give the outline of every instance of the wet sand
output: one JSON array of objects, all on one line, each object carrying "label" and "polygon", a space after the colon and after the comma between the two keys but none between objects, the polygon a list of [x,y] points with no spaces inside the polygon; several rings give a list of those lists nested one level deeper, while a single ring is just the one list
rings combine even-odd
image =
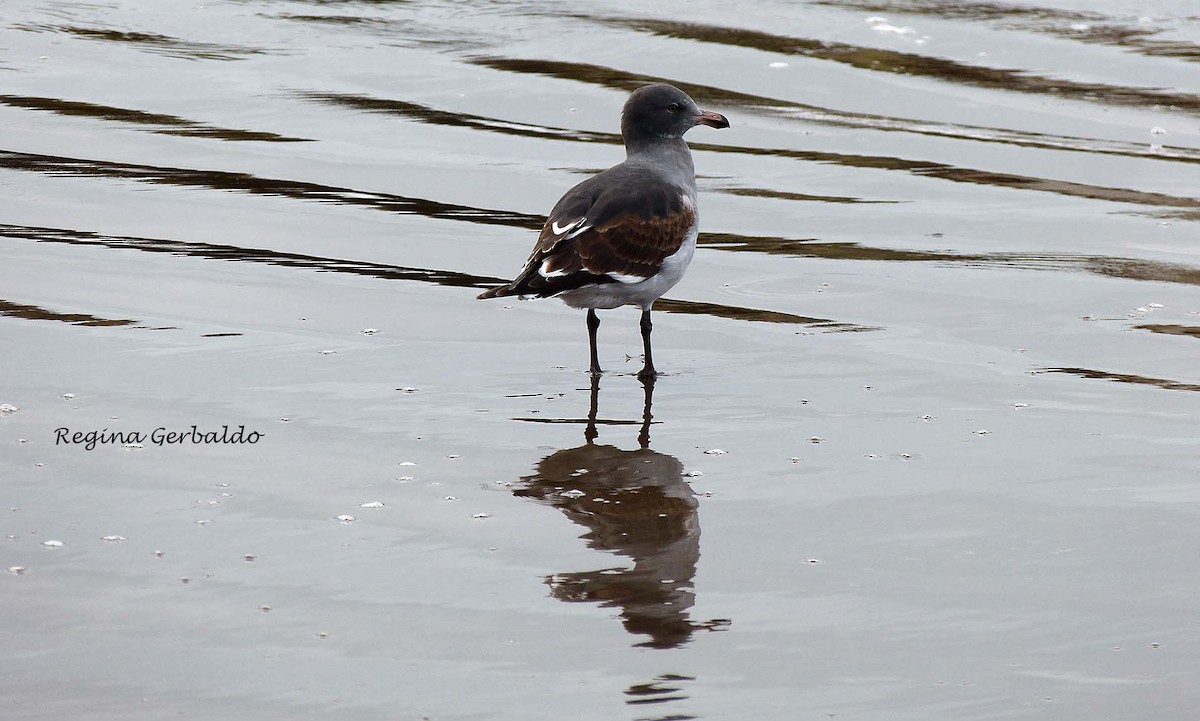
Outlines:
[{"label": "wet sand", "polygon": [[[1187,719],[1200,702],[1195,606],[1200,477],[1200,234],[1200,20],[1165,2],[1133,14],[1119,3],[767,2],[731,14],[723,3],[589,4],[387,2],[45,3],[18,1],[0,26],[0,184],[0,474],[0,612],[6,620],[0,698],[8,719],[512,719],[927,718]],[[602,312],[602,380],[590,382],[583,314],[554,301],[475,301],[475,294],[517,272],[549,208],[567,186],[622,159],[616,114],[628,91],[649,80],[669,80],[731,119],[730,130],[689,132],[699,176],[702,232],[692,269],[655,311],[657,383],[641,384],[636,310]]]}]

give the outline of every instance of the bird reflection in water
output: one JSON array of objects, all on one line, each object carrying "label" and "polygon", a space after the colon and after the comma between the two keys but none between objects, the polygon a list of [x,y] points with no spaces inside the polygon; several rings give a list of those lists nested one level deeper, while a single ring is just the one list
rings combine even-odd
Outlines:
[{"label": "bird reflection in water", "polygon": [[695,624],[688,615],[695,600],[693,581],[699,556],[698,500],[683,476],[683,464],[674,457],[648,448],[654,378],[641,379],[645,392],[638,450],[596,444],[598,425],[633,424],[637,421],[597,420],[599,377],[592,376],[589,412],[582,446],[557,451],[539,461],[533,473],[514,485],[514,495],[534,499],[560,509],[569,519],[587,529],[583,537],[590,547],[630,559],[633,565],[554,574],[545,579],[554,597],[567,602],[590,602],[619,609],[626,631],[650,637],[637,646],[672,649],[687,643],[697,629],[722,630],[731,622],[723,618]]}]

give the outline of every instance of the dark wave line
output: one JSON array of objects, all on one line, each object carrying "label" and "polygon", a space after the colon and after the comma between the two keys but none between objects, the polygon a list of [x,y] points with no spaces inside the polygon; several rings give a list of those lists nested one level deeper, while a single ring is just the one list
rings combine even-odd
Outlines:
[{"label": "dark wave line", "polygon": [[298,22],[339,26],[351,26],[356,27],[371,26],[380,27],[390,25],[391,21],[383,18],[375,17],[348,15],[316,15],[294,14],[276,14],[267,17]]},{"label": "dark wave line", "polygon": [[1106,24],[1083,27],[1060,27],[1047,29],[1052,34],[1069,39],[1091,44],[1110,45],[1151,57],[1167,57],[1190,62],[1200,62],[1200,45],[1184,41],[1151,39],[1151,36],[1160,32],[1159,30],[1146,30]]},{"label": "dark wave line", "polygon": [[[432,200],[293,181],[264,178],[248,174],[117,163],[0,151],[0,167],[57,175],[112,178],[176,186],[193,187],[361,207],[423,217],[539,230],[545,222],[544,216],[450,204]],[[700,235],[699,244],[719,250],[841,260],[917,261],[1047,269],[1081,270],[1111,277],[1200,285],[1200,269],[1162,262],[1102,256],[1006,254],[961,254],[927,251],[879,248],[850,243],[824,243],[801,239],[708,232]]]},{"label": "dark wave line", "polygon": [[523,137],[621,145],[622,141],[620,134],[585,131],[512,122],[489,117],[443,110],[407,101],[376,98],[357,94],[313,91],[298,91],[294,94],[305,99],[329,105],[367,112],[394,115],[432,125],[473,129]]},{"label": "dark wave line", "polygon": [[[281,267],[358,275],[387,280],[415,281],[442,286],[478,290],[504,283],[506,279],[445,270],[417,268],[283,252],[230,245],[101,234],[88,231],[0,224],[0,236],[45,242],[119,249],[127,249],[214,260],[257,263]],[[660,299],[655,308],[667,312],[760,322],[807,325],[833,332],[876,330],[878,329],[824,319],[799,316],[780,312],[684,300]]]},{"label": "dark wave line", "polygon": [[[581,425],[594,424],[600,426],[639,426],[643,424],[643,419],[611,419],[536,417],[512,417],[508,420],[532,423],[559,425]],[[660,425],[662,421],[653,421],[650,425]]]},{"label": "dark wave line", "polygon": [[1196,326],[1187,326],[1175,324],[1143,324],[1132,326],[1136,329],[1145,330],[1158,334],[1176,335],[1200,339],[1200,327]]},{"label": "dark wave line", "polygon": [[1103,380],[1140,385],[1148,385],[1169,390],[1200,391],[1200,384],[1185,383],[1167,379],[1155,378],[1132,374],[1123,374],[1091,369],[1077,368],[1044,368],[1033,372],[1036,373],[1061,373],[1077,376],[1082,378]]},{"label": "dark wave line", "polygon": [[126,319],[109,319],[82,313],[63,313],[42,308],[38,306],[18,303],[6,300],[0,298],[0,316],[16,317],[31,320],[54,321],[83,326],[124,326],[136,324],[138,321]]},{"label": "dark wave line", "polygon": [[250,55],[267,54],[275,52],[263,48],[188,41],[160,34],[76,26],[56,25],[23,24],[14,26],[18,29],[36,32],[50,32],[70,35],[86,39],[125,44],[141,50],[166,56],[190,60],[206,60],[227,61],[240,60]]},{"label": "dark wave line", "polygon": [[937,57],[813,39],[784,36],[758,31],[686,22],[632,18],[579,16],[587,20],[667,37],[748,48],[779,54],[807,57],[834,62],[869,71],[931,78],[959,85],[1043,95],[1111,105],[1141,107],[1152,105],[1171,106],[1192,114],[1200,114],[1200,96],[1156,90],[1058,79],[1017,70],[974,65]]},{"label": "dark wave line", "polygon": [[544,216],[505,211],[489,210],[425,199],[384,193],[374,193],[304,182],[264,178],[245,173],[121,163],[14,152],[0,150],[0,167],[56,175],[124,179],[161,185],[202,188],[267,196],[276,196],[314,202],[366,207],[389,212],[419,215],[430,218],[468,221],[481,224],[510,226],[539,230],[545,221]]},{"label": "dark wave line", "polygon": [[[1200,199],[1173,196],[966,168],[928,161],[919,161],[893,157],[855,155],[827,152],[722,145],[695,142],[690,144],[694,150],[793,159],[848,167],[898,171],[955,182],[1039,191],[1113,202],[1165,207],[1200,209]],[[451,112],[405,101],[386,100],[348,94],[304,92],[297,95],[320,102],[371,112],[388,113],[419,122],[527,137],[595,143],[621,144],[620,135],[516,123],[475,115]],[[646,82],[664,79],[633,75],[610,69],[571,63],[524,61],[517,65],[504,60],[504,67],[518,67],[520,72],[531,72],[578,80],[572,73],[582,69],[585,83],[602,77],[601,84],[613,87],[638,87]]]},{"label": "dark wave line", "polygon": [[975,2],[968,0],[813,0],[813,4],[844,9],[848,8],[869,12],[890,12],[936,16],[946,19],[969,20],[1000,20],[1014,18],[1037,20],[1051,20],[1064,22],[1097,21],[1108,19],[1105,15],[1095,12],[1041,7],[1023,4],[1004,5],[991,2]]},{"label": "dark wave line", "polygon": [[654,308],[665,312],[710,316],[738,320],[778,323],[795,323],[837,332],[857,332],[881,330],[873,326],[864,326],[818,318],[808,317],[773,311],[710,303],[663,298],[655,302]]},{"label": "dark wave line", "polygon": [[311,139],[284,136],[274,133],[217,127],[185,119],[177,116],[54,98],[0,94],[0,104],[26,109],[48,112],[65,116],[76,116],[146,126],[152,132],[171,135],[215,138],[228,141],[311,142]]},{"label": "dark wave line", "polygon": [[544,76],[581,82],[629,92],[647,83],[668,82],[679,87],[701,103],[786,117],[798,117],[810,122],[837,127],[867,128],[889,132],[904,132],[927,136],[1055,150],[1177,162],[1200,163],[1200,150],[1174,146],[1151,150],[1150,146],[1069,136],[1056,136],[1005,129],[929,122],[877,115],[851,113],[671,79],[628,72],[609,67],[564,61],[477,56],[469,59],[471,63],[503,71]]},{"label": "dark wave line", "polygon": [[744,154],[791,158],[847,167],[907,172],[914,175],[936,178],[953,182],[1051,193],[1065,196],[1164,208],[1184,208],[1194,212],[1180,213],[1172,212],[1172,217],[1184,220],[1196,219],[1196,211],[1200,211],[1200,199],[1127,189],[1093,185],[1069,181],[1018,175],[956,166],[930,161],[910,160],[896,157],[855,155],[829,152],[720,146],[703,143],[691,143],[692,149],[716,152],[732,152]]},{"label": "dark wave line", "polygon": [[1172,211],[1157,211],[1132,214],[1157,218],[1163,220],[1177,220],[1193,222],[1200,221],[1200,210],[1176,210]]},{"label": "dark wave line", "polygon": [[713,191],[737,196],[776,199],[805,202],[821,202],[841,204],[894,204],[908,201],[886,200],[871,200],[853,197],[806,194],[759,188],[730,187],[713,189]]},{"label": "dark wave line", "polygon": [[956,20],[999,21],[1019,29],[1047,33],[1085,43],[1114,46],[1149,56],[1165,56],[1190,61],[1200,61],[1200,46],[1190,42],[1152,39],[1161,29],[1131,27],[1115,22],[1113,17],[1090,11],[1073,11],[1025,5],[1004,5],[988,2],[964,2],[960,0],[816,0],[816,4],[880,13],[892,12],[910,15],[923,15]]},{"label": "dark wave line", "polygon": [[958,265],[1025,269],[1029,270],[1080,271],[1102,276],[1131,280],[1200,285],[1200,268],[1157,261],[1107,256],[1064,254],[999,253],[967,254],[933,251],[884,248],[849,242],[824,242],[763,236],[750,236],[717,232],[701,234],[699,242],[702,246],[731,251],[743,251],[803,258],[818,258],[834,260],[901,262],[925,262],[953,266]]},{"label": "dark wave line", "polygon": [[505,279],[456,272],[415,268],[281,252],[233,245],[102,234],[86,231],[43,227],[0,224],[0,236],[74,245],[127,249],[214,260],[256,263],[282,267],[360,275],[387,280],[412,280],[443,286],[481,289],[505,282]]}]

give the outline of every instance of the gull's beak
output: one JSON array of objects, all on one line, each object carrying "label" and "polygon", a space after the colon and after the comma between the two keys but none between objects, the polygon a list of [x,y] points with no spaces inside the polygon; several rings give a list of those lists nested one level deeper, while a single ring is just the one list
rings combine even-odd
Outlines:
[{"label": "gull's beak", "polygon": [[696,118],[696,123],[719,129],[731,127],[726,117],[718,113],[709,111],[702,111],[700,115]]}]

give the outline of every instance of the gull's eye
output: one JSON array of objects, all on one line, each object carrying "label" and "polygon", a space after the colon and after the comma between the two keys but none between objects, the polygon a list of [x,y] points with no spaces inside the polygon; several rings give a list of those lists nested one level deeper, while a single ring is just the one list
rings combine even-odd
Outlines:
[{"label": "gull's eye", "polygon": [[672,113],[678,113],[681,109],[678,103],[674,102],[667,106],[667,110]]}]

